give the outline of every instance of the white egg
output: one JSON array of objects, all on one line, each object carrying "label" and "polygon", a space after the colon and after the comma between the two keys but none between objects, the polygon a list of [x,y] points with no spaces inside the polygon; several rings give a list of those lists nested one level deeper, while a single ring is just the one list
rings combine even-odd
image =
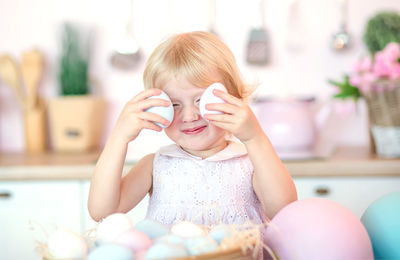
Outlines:
[{"label": "white egg", "polygon": [[215,89],[227,92],[226,87],[222,84],[217,82],[210,85],[203,93],[201,97],[199,107],[202,116],[203,118],[205,114],[219,114],[223,113],[219,111],[215,111],[208,110],[204,107],[208,104],[211,103],[224,103],[226,102],[222,99],[218,97],[213,94],[213,90]]},{"label": "white egg", "polygon": [[[166,100],[170,102],[170,104],[168,107],[160,106],[151,107],[146,110],[146,112],[150,112],[161,116],[168,120],[171,123],[173,119],[174,115],[174,111],[171,100],[170,99],[167,94],[163,91],[162,91],[160,95],[156,96],[152,96],[148,98],[153,98],[162,99]],[[170,125],[166,126],[162,125],[163,124],[155,123],[158,125],[163,128],[165,128],[169,126]]]},{"label": "white egg", "polygon": [[187,238],[192,237],[198,236],[202,236],[206,235],[206,233],[204,229],[197,225],[191,222],[185,221],[183,221],[173,225],[170,230],[171,232],[171,234]]},{"label": "white egg", "polygon": [[122,233],[133,227],[133,222],[128,215],[121,213],[116,213],[111,215],[110,215],[103,219],[99,224],[97,228],[97,239],[100,244],[113,241]]},{"label": "white egg", "polygon": [[88,251],[88,247],[83,237],[75,232],[64,229],[59,229],[50,235],[47,245],[50,253],[55,259],[85,259]]},{"label": "white egg", "polygon": [[185,238],[183,238],[183,237],[171,234],[166,234],[168,235],[165,235],[156,239],[154,242],[155,243],[175,244],[178,244],[183,245],[185,242]]}]

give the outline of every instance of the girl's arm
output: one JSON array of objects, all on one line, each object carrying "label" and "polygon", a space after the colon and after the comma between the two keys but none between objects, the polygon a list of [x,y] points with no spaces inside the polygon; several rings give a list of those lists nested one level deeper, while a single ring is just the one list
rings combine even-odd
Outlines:
[{"label": "girl's arm", "polygon": [[291,202],[297,200],[297,192],[293,180],[276,153],[268,138],[262,129],[256,117],[248,105],[240,99],[222,91],[214,90],[214,94],[227,102],[222,104],[208,104],[206,109],[221,111],[225,114],[210,115],[212,114],[205,115],[205,118],[209,120],[214,124],[230,132],[242,142],[246,147],[250,159],[254,167],[253,182],[253,187],[260,201],[267,216],[271,218],[282,208]]},{"label": "girl's arm", "polygon": [[96,165],[94,173],[92,177],[89,194],[88,206],[90,215],[97,221],[113,213],[120,212],[127,212],[137,204],[145,195],[151,187],[151,182],[152,164],[154,155],[150,155],[145,157],[136,164],[129,172],[126,177],[122,178],[122,173],[127,151],[128,143],[136,139],[136,138],[143,129],[150,129],[156,131],[162,131],[161,127],[152,122],[156,122],[167,126],[169,122],[161,116],[145,111],[152,106],[168,106],[170,102],[160,99],[148,99],[148,97],[161,94],[161,90],[157,89],[149,89],[141,92],[126,104],[119,117],[100,157]]},{"label": "girl's arm", "polygon": [[245,145],[254,168],[253,180],[252,181],[254,190],[261,202],[266,215],[271,219],[282,208],[291,202],[297,200],[297,192],[292,178],[279,158],[265,133],[261,130],[259,134],[255,135],[252,139],[243,142]]},{"label": "girl's arm", "polygon": [[154,154],[147,155],[137,162],[133,168],[122,178],[122,173],[127,149],[126,145],[119,145],[118,142],[113,142],[111,137],[97,162],[91,181],[89,194],[88,207],[90,215],[95,221],[99,221],[109,215],[113,213],[121,212],[126,213],[134,207],[140,202],[150,189],[152,185],[152,166]]}]

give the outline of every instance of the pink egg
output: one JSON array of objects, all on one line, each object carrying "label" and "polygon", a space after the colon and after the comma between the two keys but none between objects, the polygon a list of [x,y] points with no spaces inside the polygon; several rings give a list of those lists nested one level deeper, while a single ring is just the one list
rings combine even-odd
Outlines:
[{"label": "pink egg", "polygon": [[146,250],[150,247],[152,243],[149,237],[144,233],[140,231],[130,228],[124,232],[119,235],[118,236],[113,242],[127,247],[131,249],[134,253]]},{"label": "pink egg", "polygon": [[145,259],[145,257],[147,253],[148,250],[147,249],[145,250],[137,251],[135,254],[135,259]]}]

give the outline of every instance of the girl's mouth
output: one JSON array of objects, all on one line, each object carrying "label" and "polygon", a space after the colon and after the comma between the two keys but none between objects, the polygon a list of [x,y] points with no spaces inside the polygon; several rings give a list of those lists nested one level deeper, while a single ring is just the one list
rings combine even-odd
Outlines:
[{"label": "girl's mouth", "polygon": [[198,127],[190,128],[182,130],[183,133],[189,135],[195,135],[200,133],[208,126],[202,126]]}]

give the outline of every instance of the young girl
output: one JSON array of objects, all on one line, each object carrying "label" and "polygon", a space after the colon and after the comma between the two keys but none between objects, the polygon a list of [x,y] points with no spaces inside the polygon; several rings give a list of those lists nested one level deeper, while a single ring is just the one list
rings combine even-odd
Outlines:
[{"label": "young girl", "polygon": [[[129,211],[134,207],[149,193],[150,197],[147,218],[171,225],[182,220],[208,225],[221,223],[230,224],[239,224],[250,221],[259,224],[274,216],[282,207],[297,199],[296,190],[292,179],[275,152],[271,144],[245,99],[248,94],[245,85],[242,81],[233,55],[226,45],[211,33],[201,32],[179,34],[170,38],[156,48],[147,62],[143,77],[145,89],[129,101],[122,111],[99,159],[92,178],[89,197],[89,211],[93,219],[98,221],[112,213]],[[149,97],[161,94],[161,89],[170,97],[174,108],[174,119],[164,132],[175,144],[160,148],[158,152],[147,155],[135,164],[126,175],[122,177],[122,172],[129,141],[133,141],[143,129],[163,131],[157,123],[167,126],[170,122],[158,115],[145,111],[152,106],[169,106],[169,101]],[[229,92],[214,90],[213,94],[227,102],[220,104],[208,104],[206,109],[224,112],[219,114],[206,114],[203,118],[200,114],[198,105],[205,88],[215,82],[221,82]],[[241,142],[233,141],[233,137]]]}]

